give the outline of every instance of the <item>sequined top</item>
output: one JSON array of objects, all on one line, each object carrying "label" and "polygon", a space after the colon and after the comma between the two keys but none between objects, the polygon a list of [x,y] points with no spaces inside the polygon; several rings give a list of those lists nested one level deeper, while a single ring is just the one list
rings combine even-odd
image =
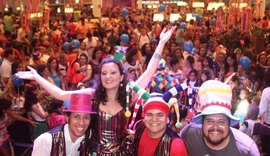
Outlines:
[{"label": "sequined top", "polygon": [[89,145],[88,150],[90,150],[90,154],[94,156],[94,155],[111,156],[116,156],[114,155],[120,156],[133,155],[130,153],[131,149],[131,141],[125,138],[128,134],[126,128],[126,124],[127,120],[123,121],[122,123],[120,119],[124,117],[125,118],[123,109],[121,111],[117,113],[118,114],[112,116],[107,113],[103,111],[99,111],[98,117],[98,121],[96,126],[93,126],[92,132],[92,136],[91,136]]}]

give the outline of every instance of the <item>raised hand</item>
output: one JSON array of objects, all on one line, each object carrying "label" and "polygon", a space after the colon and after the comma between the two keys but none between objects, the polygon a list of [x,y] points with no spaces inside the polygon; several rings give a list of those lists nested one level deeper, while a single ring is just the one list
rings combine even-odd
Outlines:
[{"label": "raised hand", "polygon": [[33,67],[28,66],[27,68],[31,71],[20,71],[16,73],[16,77],[17,76],[22,79],[35,80],[36,80],[36,78],[38,74],[35,69],[31,68]]},{"label": "raised hand", "polygon": [[164,28],[160,34],[160,37],[159,35],[160,39],[160,42],[166,43],[171,37],[173,33],[177,26],[173,26],[169,29],[171,30],[167,30],[167,28]]}]

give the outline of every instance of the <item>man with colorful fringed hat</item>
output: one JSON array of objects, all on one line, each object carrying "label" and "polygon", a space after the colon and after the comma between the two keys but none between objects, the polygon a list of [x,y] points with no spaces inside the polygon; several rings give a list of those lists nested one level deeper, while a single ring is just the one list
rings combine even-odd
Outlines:
[{"label": "man with colorful fringed hat", "polygon": [[184,141],[186,145],[189,156],[210,156],[214,155],[223,156],[260,156],[257,145],[250,137],[238,130],[230,127],[239,123],[239,119],[231,114],[231,106],[232,92],[230,86],[222,82],[215,80],[208,80],[201,85],[198,92],[199,102],[202,108],[202,112],[193,118],[193,123],[187,126],[181,131],[180,136]]},{"label": "man with colorful fringed hat", "polygon": [[69,107],[65,112],[67,124],[62,125],[52,129],[48,132],[44,133],[37,138],[34,142],[33,150],[32,155],[35,156],[50,156],[48,155],[55,156],[78,156],[84,152],[79,151],[84,151],[83,146],[80,147],[84,138],[85,133],[89,127],[91,119],[91,114],[96,114],[92,110],[92,105],[90,102],[92,99],[91,95],[85,94],[72,94],[70,103]]},{"label": "man with colorful fringed hat", "polygon": [[[134,149],[134,155],[143,156],[186,156],[187,154],[186,148],[183,141],[179,138],[177,134],[168,126],[169,122],[169,117],[168,117],[170,110],[170,106],[168,103],[171,97],[175,95],[174,93],[169,91],[163,94],[157,93],[151,93],[151,95],[139,86],[132,82],[128,84],[142,99],[146,101],[143,107],[143,111],[144,119],[135,124]],[[186,88],[186,84],[181,84],[183,85],[178,85],[180,91]]]}]

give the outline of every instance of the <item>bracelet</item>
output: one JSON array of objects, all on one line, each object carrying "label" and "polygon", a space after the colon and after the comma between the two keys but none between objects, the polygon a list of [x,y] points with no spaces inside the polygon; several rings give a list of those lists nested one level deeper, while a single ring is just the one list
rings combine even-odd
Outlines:
[{"label": "bracelet", "polygon": [[157,54],[159,53],[155,53],[154,52],[153,57],[159,60],[163,59],[162,58],[161,55]]}]

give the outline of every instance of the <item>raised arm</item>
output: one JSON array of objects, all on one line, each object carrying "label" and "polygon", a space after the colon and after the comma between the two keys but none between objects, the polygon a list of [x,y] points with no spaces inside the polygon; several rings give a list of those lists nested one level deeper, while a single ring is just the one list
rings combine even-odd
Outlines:
[{"label": "raised arm", "polygon": [[143,88],[146,88],[151,78],[155,73],[158,66],[159,61],[161,58],[162,53],[165,45],[167,41],[171,38],[172,35],[174,30],[175,30],[176,26],[172,26],[170,30],[166,31],[166,28],[164,28],[160,35],[160,40],[158,45],[147,67],[147,68],[144,73],[140,76],[136,82],[139,85]]},{"label": "raised arm", "polygon": [[27,68],[31,71],[23,71],[16,73],[16,77],[17,76],[22,79],[35,80],[43,88],[51,95],[55,98],[59,100],[66,101],[70,101],[71,95],[72,94],[76,93],[93,94],[95,90],[91,88],[88,88],[79,90],[69,91],[65,91],[52,84],[48,81],[39,75],[36,71],[36,70],[30,67]]}]

